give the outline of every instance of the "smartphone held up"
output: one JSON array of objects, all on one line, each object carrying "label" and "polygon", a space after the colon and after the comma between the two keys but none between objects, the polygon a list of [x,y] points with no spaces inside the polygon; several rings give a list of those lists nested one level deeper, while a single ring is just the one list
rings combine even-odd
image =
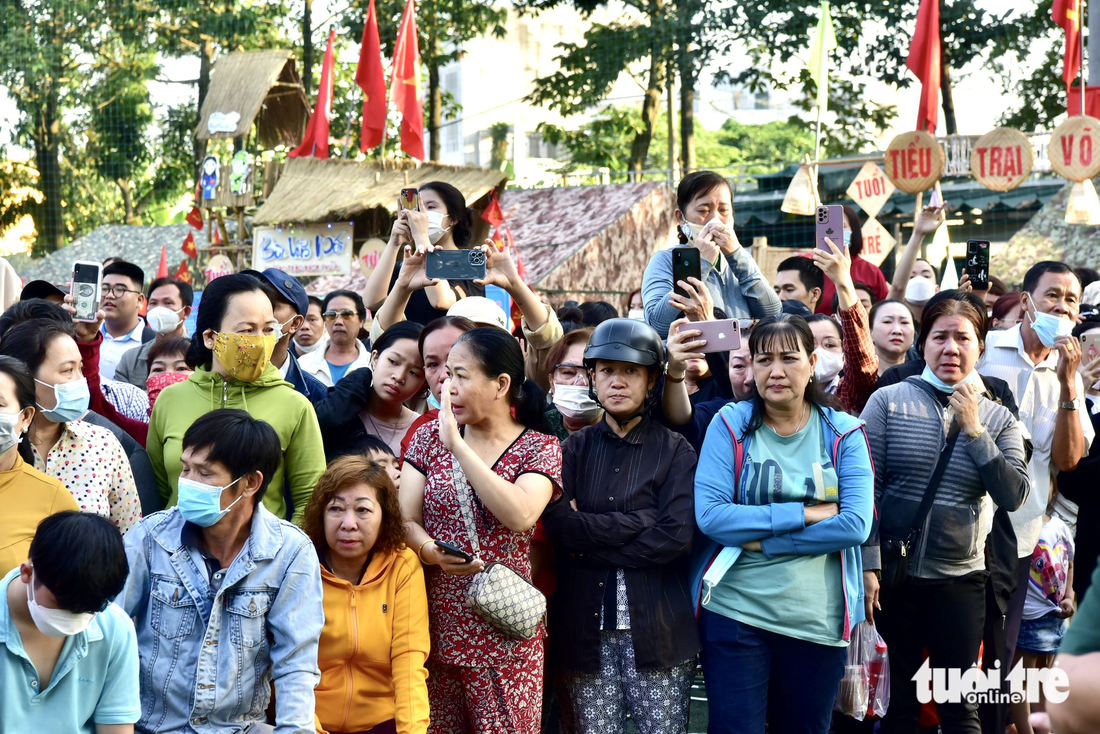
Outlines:
[{"label": "smartphone held up", "polygon": [[99,263],[78,261],[73,264],[70,289],[73,306],[75,310],[74,321],[89,322],[95,322],[100,306],[102,282],[102,267]]}]

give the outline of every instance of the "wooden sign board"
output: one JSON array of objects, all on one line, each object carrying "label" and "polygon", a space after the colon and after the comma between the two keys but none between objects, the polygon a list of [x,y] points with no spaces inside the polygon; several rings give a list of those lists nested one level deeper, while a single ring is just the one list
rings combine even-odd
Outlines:
[{"label": "wooden sign board", "polygon": [[879,212],[896,189],[894,185],[887,179],[885,173],[881,167],[875,163],[868,161],[861,169],[846,191],[847,195],[860,206],[867,215],[872,218],[876,217]]},{"label": "wooden sign board", "polygon": [[979,138],[972,146],[970,162],[971,174],[982,185],[994,191],[1005,192],[1014,189],[1023,183],[1031,173],[1034,161],[1034,154],[1029,140],[1022,132],[1008,127],[999,127]]},{"label": "wooden sign board", "polygon": [[1053,170],[1059,175],[1071,181],[1085,181],[1100,175],[1100,121],[1092,117],[1080,115],[1068,118],[1055,129],[1051,136],[1048,148],[1048,154]]},{"label": "wooden sign board", "polygon": [[886,176],[896,187],[906,193],[915,194],[928,190],[942,176],[945,163],[945,155],[942,148],[933,136],[921,131],[901,133],[892,140],[886,150],[884,159]]},{"label": "wooden sign board", "polygon": [[876,218],[872,217],[862,225],[861,230],[863,241],[863,248],[859,256],[875,265],[880,266],[884,259],[895,246],[896,241],[890,232]]},{"label": "wooden sign board", "polygon": [[257,226],[253,234],[253,268],[259,271],[273,266],[293,276],[349,275],[351,271],[353,253],[353,229],[350,222],[331,223],[270,227]]}]

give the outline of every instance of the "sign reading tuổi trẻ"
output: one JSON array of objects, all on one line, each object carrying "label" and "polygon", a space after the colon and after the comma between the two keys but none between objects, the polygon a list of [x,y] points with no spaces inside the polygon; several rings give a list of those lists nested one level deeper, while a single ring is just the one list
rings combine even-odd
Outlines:
[{"label": "sign reading tu\u1ed5i tr\u1ebb", "polygon": [[895,190],[895,186],[888,180],[882,168],[874,162],[867,161],[861,169],[846,191],[847,195],[860,206],[867,215],[872,218],[876,217]]},{"label": "sign reading tu\u1ed5i tr\u1ebb", "polygon": [[265,226],[257,227],[253,234],[253,268],[259,270],[274,267],[294,276],[350,275],[354,251],[352,224],[347,222],[301,225]]}]

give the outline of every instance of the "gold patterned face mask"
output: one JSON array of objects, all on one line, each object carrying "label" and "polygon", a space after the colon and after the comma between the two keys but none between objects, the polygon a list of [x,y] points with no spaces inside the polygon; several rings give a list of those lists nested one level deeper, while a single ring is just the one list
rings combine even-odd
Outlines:
[{"label": "gold patterned face mask", "polygon": [[250,335],[231,333],[216,333],[213,352],[229,377],[244,382],[254,382],[261,376],[268,365],[277,340],[276,335]]}]

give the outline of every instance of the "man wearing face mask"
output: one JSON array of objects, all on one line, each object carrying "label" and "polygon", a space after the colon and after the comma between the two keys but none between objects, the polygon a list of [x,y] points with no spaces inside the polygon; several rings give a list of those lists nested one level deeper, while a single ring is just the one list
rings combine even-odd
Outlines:
[{"label": "man wearing face mask", "polygon": [[154,339],[144,343],[138,348],[127,351],[122,356],[115,371],[114,379],[145,389],[148,376],[148,356],[153,344],[172,336],[188,337],[184,324],[192,312],[193,300],[193,291],[190,284],[169,278],[158,278],[151,283],[148,290],[148,308],[145,319],[147,324],[156,334]]},{"label": "man wearing face mask", "polygon": [[133,623],[123,610],[110,602],[125,585],[128,569],[125,551],[117,529],[101,517],[69,511],[50,516],[40,523],[30,546],[29,559],[7,574],[0,583],[0,731],[45,734],[126,734],[140,717],[138,646]]},{"label": "man wearing face mask", "polygon": [[1031,483],[1031,491],[1022,508],[1010,514],[1018,543],[1019,569],[1018,582],[1007,612],[1008,657],[1011,661],[1019,629],[1030,570],[1030,558],[1041,531],[1044,513],[1050,499],[1052,471],[1072,471],[1087,453],[1095,435],[1092,423],[1082,403],[1085,390],[1078,368],[1082,358],[1081,344],[1071,333],[1080,311],[1081,282],[1071,268],[1061,262],[1043,261],[1034,265],[1025,275],[1022,294],[1023,321],[1009,330],[989,332],[985,354],[977,365],[980,374],[1006,380],[1020,407],[1020,418],[1032,439],[1033,451],[1028,467]]},{"label": "man wearing face mask", "polygon": [[183,435],[178,506],[146,518],[125,541],[130,573],[118,602],[135,622],[141,656],[142,709],[136,732],[228,732],[269,733],[275,730],[265,722],[273,685],[275,696],[275,727],[282,734],[314,732],[314,688],[321,678],[316,659],[324,618],[320,569],[311,540],[295,526],[274,516],[262,503],[282,460],[281,440],[274,427],[240,410],[219,409],[199,417]]}]

